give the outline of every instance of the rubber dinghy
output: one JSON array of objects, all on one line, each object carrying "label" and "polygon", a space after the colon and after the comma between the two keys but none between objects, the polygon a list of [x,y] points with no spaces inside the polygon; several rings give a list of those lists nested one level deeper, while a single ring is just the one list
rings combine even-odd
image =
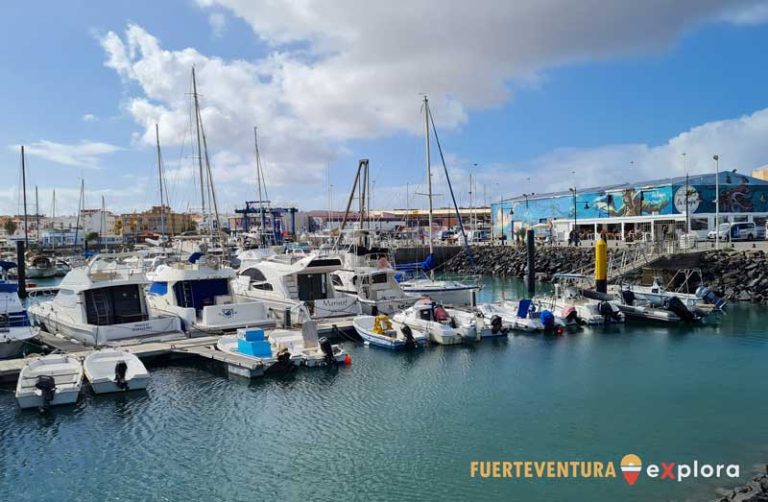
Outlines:
[{"label": "rubber dinghy", "polygon": [[392,350],[405,350],[423,347],[427,339],[426,335],[420,331],[414,330],[407,325],[403,323],[390,320],[386,315],[380,315],[376,316],[358,316],[353,319],[353,327],[360,337],[365,341],[374,346]]},{"label": "rubber dinghy", "polygon": [[124,350],[112,349],[106,349],[91,353],[85,359],[83,365],[84,373],[94,392],[98,394],[129,391],[146,389],[150,379],[150,375],[145,366],[137,356]]},{"label": "rubber dinghy", "polygon": [[38,408],[43,412],[52,406],[71,404],[76,403],[82,386],[83,374],[83,368],[80,360],[70,356],[57,354],[52,354],[47,356],[30,360],[20,373],[17,385],[15,396],[21,409]]}]

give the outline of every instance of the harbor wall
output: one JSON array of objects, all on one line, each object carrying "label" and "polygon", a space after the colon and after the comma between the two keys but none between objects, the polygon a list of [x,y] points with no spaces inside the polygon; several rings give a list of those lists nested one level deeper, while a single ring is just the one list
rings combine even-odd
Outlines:
[{"label": "harbor wall", "polygon": [[[394,256],[396,263],[407,263],[420,262],[425,260],[429,254],[429,246],[418,246],[416,247],[408,247],[396,248],[394,252]],[[463,252],[463,246],[451,245],[453,246],[433,246],[433,257],[438,267],[449,261],[459,254]]]}]

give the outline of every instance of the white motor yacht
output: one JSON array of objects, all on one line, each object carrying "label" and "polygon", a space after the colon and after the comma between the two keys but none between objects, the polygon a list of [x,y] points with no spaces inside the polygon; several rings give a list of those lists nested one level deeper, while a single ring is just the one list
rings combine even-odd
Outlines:
[{"label": "white motor yacht", "polygon": [[340,269],[331,275],[332,283],[335,289],[358,300],[364,314],[369,315],[385,314],[390,315],[410,307],[418,301],[417,297],[405,294],[396,279],[396,271],[390,268],[357,267],[353,269]]},{"label": "white motor yacht", "polygon": [[484,325],[482,319],[469,313],[448,309],[429,299],[424,299],[419,301],[413,306],[393,316],[394,321],[408,326],[413,330],[425,333],[433,343],[448,345],[479,341],[485,331],[491,332]]}]

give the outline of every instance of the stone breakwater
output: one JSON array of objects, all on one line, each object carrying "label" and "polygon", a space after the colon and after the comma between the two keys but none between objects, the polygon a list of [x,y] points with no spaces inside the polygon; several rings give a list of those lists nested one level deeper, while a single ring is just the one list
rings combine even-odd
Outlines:
[{"label": "stone breakwater", "polygon": [[[624,277],[629,282],[650,284],[654,277],[661,277],[666,284],[679,269],[701,269],[703,284],[730,302],[738,301],[757,303],[768,303],[768,258],[765,252],[759,250],[743,251],[720,250],[681,254],[661,258]],[[536,249],[535,267],[537,281],[550,283],[554,274],[581,271],[590,276],[594,265],[594,249],[589,247],[540,247]],[[524,278],[526,270],[526,252],[524,248],[516,247],[487,246],[472,249],[476,265],[475,273],[497,276]],[[463,251],[443,265],[440,270],[462,274],[472,274],[473,270],[468,255]],[[609,261],[621,261],[624,249],[610,248]],[[699,284],[695,279],[689,286],[692,293]]]},{"label": "stone breakwater", "polygon": [[722,497],[718,500],[721,502],[768,502],[768,474],[763,474],[756,477],[745,485],[729,491]]}]

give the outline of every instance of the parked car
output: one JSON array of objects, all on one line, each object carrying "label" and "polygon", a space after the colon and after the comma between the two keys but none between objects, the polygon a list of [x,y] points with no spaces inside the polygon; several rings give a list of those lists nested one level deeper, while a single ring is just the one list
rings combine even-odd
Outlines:
[{"label": "parked car", "polygon": [[719,233],[719,240],[728,241],[746,240],[751,241],[757,239],[765,239],[766,235],[766,229],[762,226],[758,226],[754,223],[743,222],[741,223],[721,223],[717,231],[710,231],[707,236],[708,240],[713,240],[717,239]]}]

